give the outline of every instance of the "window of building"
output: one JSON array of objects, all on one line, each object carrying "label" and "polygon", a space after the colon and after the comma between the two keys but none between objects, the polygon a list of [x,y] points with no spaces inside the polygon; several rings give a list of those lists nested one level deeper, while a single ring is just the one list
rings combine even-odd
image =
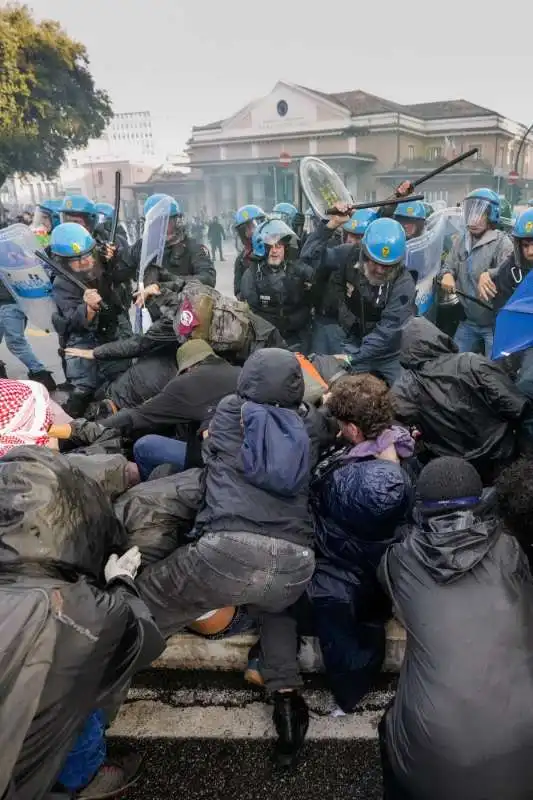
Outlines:
[{"label": "window of building", "polygon": [[77,167],[78,165],[78,160],[74,158],[72,160],[72,167]]},{"label": "window of building", "polygon": [[104,182],[103,175],[103,171],[101,170],[97,170],[97,182],[99,186],[102,186]]},{"label": "window of building", "polygon": [[470,145],[469,145],[468,149],[471,149],[475,147],[478,148],[478,152],[474,155],[474,160],[478,160],[482,158],[482,145],[478,144],[472,144]]},{"label": "window of building", "polygon": [[448,202],[448,190],[435,190],[433,191],[424,191],[425,199],[428,203],[439,201],[443,201]]},{"label": "window of building", "polygon": [[441,147],[429,147],[427,150],[427,160],[435,160],[441,158],[442,152]]},{"label": "window of building", "polygon": [[415,149],[413,145],[409,145],[408,148],[408,160],[414,160],[415,156]]},{"label": "window of building", "polygon": [[504,146],[500,146],[499,149],[499,165],[502,169],[504,167],[505,151],[505,150]]},{"label": "window of building", "polygon": [[376,201],[377,197],[376,191],[365,191],[364,200],[364,202],[372,202]]}]

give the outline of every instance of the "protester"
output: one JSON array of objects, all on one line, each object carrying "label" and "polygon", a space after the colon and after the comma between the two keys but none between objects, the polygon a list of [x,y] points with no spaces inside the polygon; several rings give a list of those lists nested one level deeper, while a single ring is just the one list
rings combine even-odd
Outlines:
[{"label": "protester", "polygon": [[466,226],[465,234],[456,239],[440,274],[440,286],[448,292],[460,291],[459,299],[463,308],[465,319],[459,323],[455,336],[455,340],[461,352],[481,352],[490,358],[492,353],[493,333],[495,314],[492,308],[478,302],[478,283],[482,274],[491,269],[496,273],[512,252],[512,244],[507,234],[497,229],[500,216],[500,201],[498,195],[490,189],[476,189],[465,198],[463,209]]},{"label": "protester", "polygon": [[241,207],[235,214],[235,231],[236,239],[242,244],[242,250],[238,254],[235,260],[234,269],[234,293],[236,298],[241,299],[241,284],[243,276],[249,267],[253,265],[252,250],[252,236],[257,227],[266,220],[266,214],[261,208],[252,204]]},{"label": "protester", "polygon": [[140,558],[136,550],[117,558],[127,547],[125,534],[113,513],[111,503],[97,483],[79,471],[64,457],[43,447],[27,446],[13,448],[0,459],[0,516],[2,520],[0,558],[0,604],[3,634],[3,690],[0,706],[3,722],[0,734],[0,797],[44,797],[53,789],[77,793],[87,787],[87,796],[101,796],[127,788],[139,768],[139,758],[131,755],[120,765],[107,763],[103,732],[104,721],[114,714],[134,671],[146,666],[161,653],[164,643],[143,602],[139,599],[133,581]]},{"label": "protester", "polygon": [[[134,458],[140,470],[141,478],[146,481],[153,469],[162,464],[171,464],[175,471],[181,471],[189,467],[202,465],[201,450],[201,441],[198,435],[200,424],[205,421],[221,399],[236,390],[240,369],[217,357],[209,344],[201,339],[193,339],[178,348],[176,356],[178,368],[177,374],[160,393],[137,408],[123,409],[116,414],[103,420],[102,425],[111,427],[136,440],[134,447]],[[169,438],[168,433],[174,433],[178,438]]]},{"label": "protester", "polygon": [[506,523],[497,518],[490,495],[484,495],[481,479],[474,467],[458,457],[438,458],[423,469],[418,482],[417,523],[407,529],[405,537],[389,549],[380,566],[381,580],[407,633],[406,650],[395,698],[380,726],[385,793],[387,800],[427,798],[434,800],[528,800],[533,782],[531,706],[533,702],[533,582],[526,556]]},{"label": "protester", "polygon": [[220,401],[210,424],[203,455],[206,466],[206,495],[204,508],[198,514],[193,532],[195,543],[178,550],[167,559],[146,569],[140,579],[141,593],[165,636],[175,633],[203,613],[221,607],[246,604],[259,621],[266,688],[274,694],[274,722],[279,736],[275,753],[282,764],[291,763],[301,747],[308,727],[308,709],[298,690],[302,684],[297,665],[296,622],[285,612],[302,594],[313,573],[312,522],[308,506],[309,482],[314,457],[306,424],[314,424],[300,409],[304,391],[303,375],[296,356],[286,351],[271,349],[254,353],[243,366],[236,392]]},{"label": "protester", "polygon": [[244,273],[240,286],[240,297],[248,303],[253,312],[261,316],[277,328],[288,345],[297,347],[304,354],[308,351],[311,316],[311,298],[310,289],[314,274],[313,269],[301,263],[293,263],[292,256],[296,254],[296,237],[292,230],[281,220],[275,219],[262,224],[254,231],[252,239],[253,254],[255,261]]},{"label": "protester", "polygon": [[218,250],[221,262],[225,260],[223,256],[222,243],[225,238],[225,232],[223,227],[219,221],[218,217],[214,216],[208,227],[207,235],[211,247],[212,261],[215,262],[217,249]]},{"label": "protester", "polygon": [[411,480],[400,464],[413,456],[414,442],[408,431],[394,425],[390,394],[386,384],[374,376],[362,374],[338,379],[327,397],[327,408],[339,423],[342,436],[348,445],[320,465],[313,481],[311,498],[315,523],[316,569],[307,591],[313,605],[313,616],[322,651],[328,680],[337,703],[344,712],[353,712],[379,674],[385,654],[385,624],[391,614],[390,604],[377,581],[377,568],[384,551],[398,538],[398,527],[407,520],[413,493]]},{"label": "protester", "polygon": [[424,318],[415,318],[408,323],[402,333],[400,361],[405,371],[391,389],[396,419],[407,425],[416,427],[422,435],[423,454],[426,459],[438,456],[459,456],[471,462],[481,473],[486,484],[490,484],[499,470],[514,459],[517,453],[515,431],[528,407],[527,398],[518,390],[499,365],[480,355],[473,353],[458,353],[458,347],[452,340]]}]

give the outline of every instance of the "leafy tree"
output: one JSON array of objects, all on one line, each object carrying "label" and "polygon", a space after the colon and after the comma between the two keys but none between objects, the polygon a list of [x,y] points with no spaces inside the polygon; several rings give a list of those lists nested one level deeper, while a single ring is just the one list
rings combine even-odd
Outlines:
[{"label": "leafy tree", "polygon": [[39,174],[52,178],[57,172],[68,149],[84,147],[90,138],[97,138],[103,131],[112,116],[111,103],[106,92],[96,89],[90,72],[86,48],[81,43],[71,40],[56,21],[35,22],[27,6],[9,5],[0,9],[0,188],[9,176],[16,172]]}]

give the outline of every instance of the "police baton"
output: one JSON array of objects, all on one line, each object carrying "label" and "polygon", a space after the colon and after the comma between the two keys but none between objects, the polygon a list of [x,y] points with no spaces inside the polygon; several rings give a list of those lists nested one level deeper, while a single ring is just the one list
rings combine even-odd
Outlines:
[{"label": "police baton", "polygon": [[114,212],[113,222],[110,237],[109,244],[115,244],[120,211],[121,193],[121,171],[118,169],[115,173],[115,189]]},{"label": "police baton", "polygon": [[[91,288],[65,268],[51,260],[44,251],[35,251],[35,255],[55,273],[61,275],[72,284],[84,292]],[[100,306],[102,310],[107,311],[109,310],[109,305],[102,300]]]}]

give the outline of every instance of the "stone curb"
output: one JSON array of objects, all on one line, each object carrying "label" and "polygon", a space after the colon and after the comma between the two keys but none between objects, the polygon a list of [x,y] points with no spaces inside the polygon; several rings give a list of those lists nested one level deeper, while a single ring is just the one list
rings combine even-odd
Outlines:
[{"label": "stone curb", "polygon": [[[236,636],[216,641],[211,641],[194,634],[179,634],[169,639],[166,650],[153,666],[157,668],[179,670],[242,671],[246,668],[248,651],[257,638],[249,635]],[[405,631],[397,621],[393,620],[387,626],[387,650],[384,670],[390,672],[398,672],[403,659],[405,647]],[[303,672],[319,672],[323,670],[321,657],[317,639],[304,637],[300,653],[300,664]]]}]

